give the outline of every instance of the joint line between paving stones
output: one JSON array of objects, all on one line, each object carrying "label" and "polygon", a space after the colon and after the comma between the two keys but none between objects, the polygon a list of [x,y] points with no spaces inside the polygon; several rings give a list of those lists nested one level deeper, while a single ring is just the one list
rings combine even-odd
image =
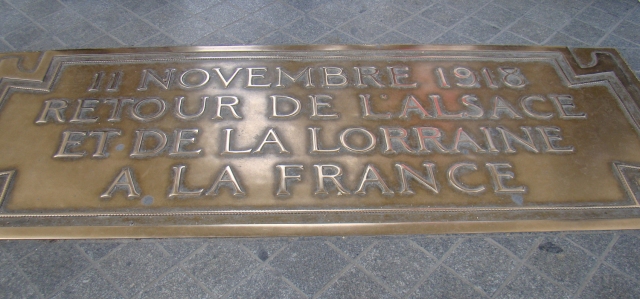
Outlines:
[{"label": "joint line between paving stones", "polygon": [[[363,15],[358,15],[355,17],[350,18],[349,20],[337,26],[333,26],[325,23],[325,22],[318,19],[312,16],[309,16],[308,13],[313,11],[305,12],[305,17],[310,18],[323,24],[330,26],[331,30],[330,30],[319,36],[311,42],[314,43],[329,35],[331,32],[336,31],[346,34],[345,32],[341,30],[340,31],[340,27],[345,25],[352,21],[356,20],[357,19]],[[366,43],[361,40],[361,39],[351,35],[352,34],[347,34],[349,36],[354,38],[356,40],[361,42],[359,43]],[[319,6],[318,8],[314,9],[314,10],[318,9],[323,6]]]},{"label": "joint line between paving stones", "polygon": [[36,250],[41,247],[42,247],[41,243],[39,246],[30,253],[26,255],[22,258],[18,260],[14,261],[13,258],[9,258],[9,261],[19,273],[27,282],[27,283],[33,290],[39,298],[45,298],[41,291],[31,280],[31,278],[26,275],[22,269],[18,264],[19,260],[21,260],[32,254]]},{"label": "joint line between paving stones", "polygon": [[[538,275],[546,279],[555,285],[562,289],[568,291],[566,292],[573,293],[568,288],[561,284],[555,279],[551,277],[547,274],[533,265],[526,263],[533,254],[534,253],[536,248],[540,248],[539,247],[546,235],[539,237],[536,241],[532,246],[525,259],[524,258],[525,263],[525,267],[534,272]],[[560,236],[556,235],[554,236],[558,237]]]},{"label": "joint line between paving stones", "polygon": [[[457,25],[466,19],[467,18],[463,18],[451,26],[447,27],[443,26],[440,26],[446,28],[446,30],[433,38],[431,41],[432,42],[439,38],[441,36],[448,32],[453,30]],[[436,5],[435,4],[434,2],[426,7],[421,10],[417,13],[413,15],[413,18],[419,18],[432,22],[427,19],[421,16],[423,12]],[[403,24],[407,23],[411,21],[411,19],[402,22],[396,25],[396,28]],[[413,40],[415,40],[414,38],[407,35],[401,32],[397,31],[395,31],[412,39]],[[457,11],[459,11],[457,9],[449,6],[445,4],[442,4]],[[416,40],[419,44],[422,42]]]},{"label": "joint line between paving stones", "polygon": [[[38,245],[29,253],[19,259],[14,261],[11,257],[10,261],[18,271],[27,281],[27,282],[40,298],[45,298],[45,297],[38,287],[31,281],[31,278],[26,275],[26,274],[19,265],[19,262],[24,259],[31,255],[32,255],[39,249],[43,247],[42,243],[38,241],[33,241],[34,243],[38,243]],[[20,242],[18,241],[9,241],[12,242]]]},{"label": "joint line between paving stones", "polygon": [[[525,264],[525,260],[518,257],[509,250],[502,246],[490,237],[486,237],[485,241],[503,251],[513,259],[515,259],[517,262],[516,266],[507,277],[501,284],[494,292],[490,298],[495,298],[499,294],[500,294],[505,287],[511,283],[515,278],[517,273],[523,268]],[[531,247],[527,252],[527,255],[531,251]],[[525,258],[528,256],[525,254]]]},{"label": "joint line between paving stones", "polygon": [[451,274],[470,286],[476,291],[486,298],[491,298],[481,287],[477,286],[470,281],[465,277],[461,275],[452,268],[445,264],[444,262],[448,257],[452,255],[453,251],[463,242],[470,238],[464,237],[454,243],[448,251],[444,254],[442,259],[443,263],[440,265]]},{"label": "joint line between paving stones", "polygon": [[[235,24],[241,24],[241,22],[256,14],[259,11],[269,6],[268,4],[267,6],[263,7],[257,11],[250,13],[248,13],[244,16],[224,26],[216,28],[212,27],[214,30],[208,34],[189,44],[191,45],[197,43],[201,40],[215,33],[219,33],[231,39],[236,41],[237,44],[245,45],[248,44],[239,39],[235,35],[231,35],[224,29],[229,29]],[[245,12],[245,10],[236,6],[232,1],[227,1],[230,5],[240,11]],[[212,26],[210,23],[205,21],[193,14],[197,18],[209,25]],[[260,40],[269,35],[269,34],[266,35],[261,37],[256,40],[257,41]],[[223,3],[223,2],[211,6],[213,7]],[[171,36],[161,31],[167,36]],[[260,21],[265,22],[261,18]],[[266,25],[271,26],[270,23]],[[251,44],[255,41],[248,43]],[[274,32],[273,30],[270,34]],[[274,1],[271,5],[273,5]],[[179,43],[182,44],[182,42]]]},{"label": "joint line between paving stones", "polygon": [[[606,261],[606,260],[607,259],[603,260],[603,264],[604,264],[610,267],[623,276],[637,283],[640,283],[640,280],[622,271],[616,266]],[[614,245],[615,247],[615,244]]]},{"label": "joint line between paving stones", "polygon": [[[282,31],[283,28],[297,21],[302,18],[303,18],[303,16],[299,16],[286,23],[282,25],[283,26],[273,27],[277,29],[276,30],[266,35],[251,43],[251,44],[258,45],[264,45],[264,40],[269,36],[278,32],[285,35],[299,43],[303,43],[302,41],[297,38],[292,36],[286,32]],[[290,5],[281,2],[276,0],[272,3],[261,8],[253,13],[253,15],[255,15],[260,12],[267,9],[267,8],[279,3],[283,5],[290,6]],[[211,35],[209,34],[204,37]],[[264,21],[264,19],[260,20]]]},{"label": "joint line between paving stones", "polygon": [[[555,285],[571,294],[572,291],[563,285],[558,282],[558,281],[536,267],[527,263],[528,259],[534,254],[536,248],[539,248],[540,245],[545,236],[540,236],[534,243],[530,249],[527,253],[526,258],[523,259],[525,263],[525,267],[526,267],[537,274],[546,279]],[[568,239],[563,237],[563,235],[556,235],[556,237],[561,237],[568,241]]]},{"label": "joint line between paving stones", "polygon": [[[453,32],[457,34],[459,33],[453,31],[455,28],[457,26],[464,21],[471,15],[469,14],[470,15],[465,15],[465,18],[463,18],[449,27],[441,26],[447,29],[443,32],[434,37],[431,41],[432,42],[436,40],[448,32]],[[435,4],[431,4],[433,5],[430,5],[419,13],[414,16],[417,17],[430,21],[426,18],[422,17],[422,13],[433,6],[435,6]],[[448,7],[453,9],[460,12],[460,11],[455,8],[449,6],[445,4],[442,4]],[[473,39],[470,39],[476,42],[478,42]],[[406,23],[409,21],[406,21],[402,23]]]},{"label": "joint line between paving stones", "polygon": [[[376,240],[361,252],[356,258],[352,258],[346,254],[338,248],[333,244],[328,244],[332,249],[336,251],[351,263],[352,266],[358,269],[364,273],[368,277],[383,288],[393,296],[400,299],[400,295],[398,294],[385,283],[378,278],[358,263],[358,261],[376,245],[382,241]],[[318,296],[328,289],[327,285],[328,286],[332,284],[332,281],[336,280],[340,277],[338,275],[326,285],[316,297]]]},{"label": "joint line between paving stones", "polygon": [[[312,42],[314,43],[328,35],[332,32],[336,31],[344,34],[348,36],[353,38],[358,41],[362,44],[372,44],[372,42],[365,41],[346,32],[341,29],[341,27],[363,16],[362,14],[352,18],[347,21],[342,23],[338,26],[332,26],[321,20],[312,16],[308,16],[308,13],[305,13],[306,16],[329,26],[333,29],[318,37]],[[390,26],[376,22],[378,24],[387,30],[380,34],[375,37],[372,41],[376,40],[388,33],[396,30],[394,29],[403,24],[408,22],[415,17],[420,17],[419,14],[435,4],[431,4],[421,10],[417,13],[413,14],[410,18],[393,26]]]},{"label": "joint line between paving stones", "polygon": [[3,43],[4,44],[8,46],[11,50],[16,51],[15,47],[9,43],[5,41],[7,40],[4,39],[4,37],[0,37],[0,39]]},{"label": "joint line between paving stones", "polygon": [[[482,23],[483,23],[490,26],[494,26],[494,25],[482,19],[478,18],[477,18],[473,15],[492,3],[492,1],[488,1],[487,3],[478,9],[472,12],[468,15],[466,19],[474,18]],[[473,40],[479,44],[482,44],[489,43],[489,41],[502,32],[502,28],[498,33],[485,42],[482,42],[464,33],[459,33]],[[511,25],[510,23],[509,25],[505,27],[507,27]]]},{"label": "joint line between paving stones", "polygon": [[613,32],[621,23],[625,21],[628,16],[632,14],[635,10],[637,10],[639,6],[636,6],[636,7],[627,11],[627,13],[622,16],[618,18],[617,22],[607,30],[603,36],[593,45],[595,45],[599,46],[606,38],[610,36]]},{"label": "joint line between paving stones", "polygon": [[[229,36],[224,29],[228,29],[234,24],[239,23],[244,20],[248,18],[250,14],[248,12],[247,14],[222,27],[215,27],[208,22],[199,18],[196,13],[192,15],[208,25],[215,29],[206,35],[189,44],[193,44],[205,38],[213,33],[218,32],[222,33],[227,37],[235,40],[239,44],[244,45],[248,44],[243,41],[239,39],[234,35]],[[233,1],[228,1],[229,5],[236,8],[238,11],[242,11],[243,13],[245,12],[233,4]],[[221,2],[212,6],[212,7],[224,3]],[[175,27],[181,23],[179,23],[172,27],[171,28]],[[182,42],[179,43],[182,44]],[[171,35],[166,35],[169,36]]]},{"label": "joint line between paving stones", "polygon": [[[299,43],[303,43],[297,38],[292,36],[287,33],[280,30],[280,28],[264,36],[252,43],[254,45],[273,45],[273,43],[264,43],[264,40],[271,35],[276,34],[274,33],[281,32],[279,33],[285,35],[288,37]],[[297,21],[299,18],[295,20]],[[283,43],[279,43],[277,44],[281,44]]]},{"label": "joint line between paving stones", "polygon": [[[437,268],[443,265],[445,259],[449,257],[452,253],[451,248],[456,247],[465,239],[463,237],[455,242],[447,252],[439,259],[419,245],[414,241],[410,239],[409,240],[413,246],[437,262],[426,272],[424,276],[420,278],[414,286],[407,292],[407,296],[413,294],[419,287],[423,285],[430,276],[435,272]],[[471,288],[475,288],[474,284],[470,284]]]},{"label": "joint line between paving stones", "polygon": [[504,247],[490,237],[484,239],[489,243],[497,247],[502,250],[508,255],[512,258],[515,258],[518,263],[516,267],[502,283],[496,290],[492,295],[491,298],[496,298],[497,295],[501,293],[504,288],[513,280],[516,273],[524,266],[525,262],[524,262],[527,257],[527,254],[531,251],[530,247],[525,254],[525,258],[521,259],[514,254],[509,250]]},{"label": "joint line between paving stones", "polygon": [[[308,298],[308,296],[299,288],[291,281],[283,275],[281,275],[280,278],[281,279],[287,284],[306,298]],[[279,254],[292,243],[297,241],[297,239],[290,242],[289,242],[278,250],[270,257],[264,262],[269,261],[270,261],[276,256]],[[269,266],[270,268],[274,268],[270,265]]]},{"label": "joint line between paving stones", "polygon": [[[445,264],[444,262],[448,257],[452,255],[454,250],[463,242],[469,238],[463,237],[454,242],[448,251],[443,254],[442,258],[438,260],[437,258],[420,246],[416,244],[422,251],[428,254],[438,261],[437,264],[438,267],[442,267],[447,271],[458,278],[464,283],[468,285],[473,289],[480,292],[479,293],[487,298],[489,298],[488,294],[483,290],[472,283],[467,279],[458,273],[453,269]],[[415,292],[428,278],[437,268],[437,267],[434,267],[432,273],[429,273],[429,275],[424,277],[412,288],[408,294]]]},{"label": "joint line between paving stones", "polygon": [[[177,41],[163,29],[159,27],[147,20],[147,19],[143,17],[159,10],[165,6],[161,6],[151,11],[150,11],[143,15],[139,15],[118,3],[116,5],[132,14],[139,20],[143,22],[157,30],[158,30],[158,33],[152,35],[146,38],[140,40],[133,45],[143,43],[148,40],[152,39],[152,38],[161,34],[168,38],[175,43],[183,44]],[[209,24],[194,14],[188,11],[182,9],[174,5],[170,1],[165,4],[173,7],[173,8],[190,14],[192,18],[197,19]],[[130,46],[128,44],[112,36],[116,40],[126,46]],[[116,30],[123,27],[126,23],[112,30]],[[183,23],[184,22],[180,22],[173,27]]]},{"label": "joint line between paving stones", "polygon": [[[270,4],[262,7],[254,12],[250,12],[246,15],[231,23],[223,27],[219,28],[216,32],[219,32],[226,36],[235,40],[240,44],[244,45],[249,44],[257,45],[270,35],[279,32],[286,35],[291,38],[300,43],[304,43],[299,39],[281,30],[285,27],[305,17],[313,19],[317,21],[318,20],[308,15],[308,12],[302,12],[305,16],[299,16],[296,18],[281,26],[273,26],[264,21],[262,18],[258,18],[258,19],[276,30],[272,31],[265,35],[260,37],[254,41],[247,43],[244,42],[235,37],[235,35],[229,35],[227,32],[226,34],[224,29],[232,28],[230,27],[235,24],[239,24],[250,17],[256,17],[257,13],[265,9],[278,3],[287,6],[291,6],[287,3],[284,3],[280,1],[276,0]],[[237,8],[237,6],[232,3],[233,1],[228,2],[233,6]],[[198,41],[210,35],[211,34],[207,34],[206,36],[198,40]],[[239,8],[237,9],[244,11],[243,9]],[[294,7],[295,10],[300,11]],[[328,31],[331,32],[332,30]]]},{"label": "joint line between paving stones", "polygon": [[[48,31],[37,22],[25,13],[20,9],[17,8],[14,4],[10,2],[4,1],[6,3],[25,17],[30,21],[31,21],[32,25],[34,25],[45,32],[47,32]],[[25,28],[23,27],[22,27],[8,33],[7,34],[7,35],[18,31],[19,30]],[[32,42],[28,45],[34,44],[34,42]]]},{"label": "joint line between paving stones", "polygon": [[582,22],[581,20],[575,18],[579,15],[589,7],[592,5],[595,0],[591,0],[590,2],[583,5],[581,9],[572,16],[571,17],[568,22],[565,23],[560,29],[556,30],[556,32],[545,39],[545,41],[541,44],[545,44],[549,42],[553,36],[557,33],[562,33],[570,37],[583,43],[585,43],[584,41],[567,33],[562,32],[562,30],[570,24],[572,20],[576,20]]},{"label": "joint line between paving stones", "polygon": [[604,261],[601,263],[609,267],[621,275],[637,284],[640,284],[640,280],[639,280],[632,276],[620,270],[614,265],[611,264],[606,261]]},{"label": "joint line between paving stones", "polygon": [[[176,269],[183,269],[181,266],[182,261],[201,251],[208,244],[204,244],[193,252],[183,259],[177,262],[172,266],[168,268],[165,272],[160,275],[144,285],[141,289],[135,292],[131,297],[132,298],[137,297],[141,297],[144,292],[148,290],[163,278]],[[149,243],[152,243],[163,252],[169,256],[174,257],[169,253],[159,244],[158,244],[156,240],[153,240]],[[203,289],[207,293],[213,295],[208,289]],[[200,286],[198,283],[198,280],[195,282]]]},{"label": "joint line between paving stones", "polygon": [[[349,270],[355,267],[352,262],[352,261],[348,261],[350,262],[344,267],[336,274],[332,277],[332,279],[327,282],[323,287],[312,296],[312,299],[316,299],[329,289],[331,285],[332,285],[340,278]],[[328,243],[330,242],[326,242],[324,243]],[[396,298],[398,298],[397,295]]]},{"label": "joint line between paving stones", "polygon": [[[248,274],[245,278],[241,280],[232,288],[225,293],[221,298],[227,298],[231,293],[245,282],[255,275],[260,269],[274,269],[268,263],[288,246],[292,242],[288,242],[288,243],[280,248],[265,260],[263,261],[244,245],[245,244],[240,243],[239,246],[254,259],[258,261],[261,264]],[[306,297],[308,297],[307,295],[290,281],[283,276],[279,276],[284,282],[298,292]]]},{"label": "joint line between paving stones", "polygon": [[[135,293],[129,298],[141,297],[142,293],[147,290],[148,290],[150,286],[152,286],[158,281],[164,277],[174,269],[177,268],[178,264],[177,262],[176,264],[167,269],[164,273],[160,274],[160,275],[144,285],[138,290],[133,292]],[[158,245],[156,241],[154,240],[146,240],[142,241],[138,241],[138,242],[143,243],[152,243],[160,250],[170,256],[171,256],[165,249]]]},{"label": "joint line between paving stones", "polygon": [[[152,38],[161,34],[165,35],[167,37],[172,41],[177,42],[169,35],[162,29],[161,29],[146,19],[141,15],[137,14],[125,7],[117,3],[116,5],[126,11],[132,14],[139,20],[159,31],[155,34],[151,35],[146,38],[139,40],[138,43],[143,43],[148,40]],[[145,16],[159,10],[162,6],[146,13]],[[125,46],[129,46],[128,44],[114,37],[114,39],[121,43]],[[116,30],[122,27],[128,23],[125,23],[118,27],[112,30]],[[172,5],[171,2],[167,2],[169,6]]]},{"label": "joint line between paving stones", "polygon": [[640,280],[626,273],[619,269],[614,265],[610,263],[605,260],[603,263],[604,264],[610,267],[617,272],[624,276],[630,280],[634,281],[635,283],[640,284]]},{"label": "joint line between paving stones", "polygon": [[459,279],[466,284],[471,285],[472,289],[479,293],[486,298],[492,298],[480,287],[475,285],[470,281],[455,271],[454,269],[443,263],[441,266],[451,274]]},{"label": "joint line between paving stones", "polygon": [[[118,42],[124,45],[121,41],[110,34],[105,30],[91,22],[83,15],[79,13],[74,9],[59,1],[57,2],[61,3],[64,7],[71,9],[75,12],[76,12],[80,19],[85,21],[105,35],[106,35],[114,39]],[[101,37],[102,36],[99,36],[86,42],[81,45],[76,46],[72,46],[66,43],[62,42],[65,46],[72,48],[83,48],[84,46],[85,45],[94,41]],[[65,28],[64,28],[60,30],[63,31],[69,28]],[[78,24],[74,24],[69,27],[70,28]]]},{"label": "joint line between paving stones", "polygon": [[[369,246],[358,255],[353,261],[353,265],[364,273],[376,283],[382,287],[393,296],[400,299],[400,295],[397,292],[384,282],[368,270],[363,266],[359,264],[359,260],[366,254],[371,251],[373,247],[382,242],[377,239]],[[341,254],[346,255],[345,253],[341,252]]]},{"label": "joint line between paving stones", "polygon": [[[411,39],[415,41],[419,44],[421,44],[421,42],[417,40],[416,39],[396,30],[398,27],[406,23],[408,23],[414,18],[421,18],[427,20],[427,19],[422,17],[422,13],[436,5],[435,3],[431,3],[431,4],[418,11],[417,13],[413,14],[412,18],[399,23],[390,31],[388,32],[394,31]],[[448,28],[446,29],[444,33],[442,33],[434,38],[433,37],[432,41],[436,39],[440,36],[445,33],[450,29]],[[459,23],[462,21],[458,21],[454,26],[451,26],[451,30]],[[445,5],[447,4],[442,4]]]},{"label": "joint line between paving stones", "polygon": [[[589,254],[596,258],[596,260],[601,256],[584,247],[572,240],[573,239],[568,238],[566,233],[563,233],[563,237],[569,242],[575,246],[585,251]],[[602,231],[598,233],[607,233],[604,231]],[[590,235],[588,234],[579,234],[582,235]],[[596,234],[598,234],[597,232]]]},{"label": "joint line between paving stones", "polygon": [[[222,295],[222,298],[228,298],[231,293],[237,288],[247,281],[259,271],[264,268],[267,268],[267,263],[263,262],[258,258],[257,260],[259,264],[256,268],[249,272],[247,276],[242,279],[226,292]],[[243,251],[251,256],[251,258],[256,259],[256,257],[246,247],[241,244],[237,244]]]},{"label": "joint line between paving stones", "polygon": [[[138,17],[142,21],[151,26],[159,31],[159,32],[145,39],[139,41],[139,43],[143,43],[161,34],[173,41],[175,44],[185,45],[185,44],[176,40],[169,34],[165,30],[154,24],[150,21],[143,17],[153,13],[161,9],[163,6],[157,8],[142,15],[137,14],[125,7],[121,6],[125,10],[129,11]],[[167,4],[167,5],[191,15],[191,19],[197,19],[205,23],[210,26],[213,30],[208,34],[189,44],[190,45],[216,32],[220,32],[222,28],[227,28],[230,24],[224,27],[218,28],[213,27],[209,22],[207,22],[201,18],[195,13],[185,10],[175,5],[170,1]],[[186,21],[182,21],[169,28],[173,28],[185,22],[187,22]],[[235,38],[233,38],[237,43],[243,44]],[[233,6],[236,7],[233,3],[229,3]],[[212,6],[213,7],[221,3],[219,3]]]},{"label": "joint line between paving stones", "polygon": [[[255,14],[269,6],[273,5],[277,1],[275,1],[270,4],[261,7],[257,11],[250,12],[240,18],[236,20],[221,29],[232,27],[230,26],[234,24],[239,24],[243,21],[249,19],[249,17],[254,17]],[[260,37],[257,39],[246,43],[240,40],[233,35],[232,37],[237,40],[239,40],[241,44],[245,45],[250,44],[248,45],[254,44],[255,46],[255,42],[260,40],[274,33],[275,32],[280,30],[280,28],[267,23],[259,19],[258,20],[263,24],[275,29],[275,30],[271,31],[265,35]],[[300,19],[300,16],[298,18],[282,26],[284,27]],[[228,1],[232,6],[238,8],[234,3],[234,1]],[[205,37],[209,35],[207,34]]]},{"label": "joint line between paving stones", "polygon": [[271,255],[265,260],[263,261],[246,247],[244,244],[241,244],[241,246],[247,250],[248,250],[249,254],[258,260],[263,263],[268,263],[272,260],[281,252],[293,242],[294,242],[298,239],[296,239],[292,241],[287,241],[287,243],[286,244],[282,246]]},{"label": "joint line between paving stones", "polygon": [[[107,257],[110,253],[115,251],[125,245],[121,244],[112,250],[105,256],[97,260],[95,260],[88,256],[84,250],[80,247],[78,243],[75,243],[74,246],[79,250],[81,255],[91,263],[91,267],[88,267],[88,269],[94,268],[99,274],[103,278],[124,298],[127,298],[126,294],[112,278],[103,270],[97,262]],[[69,280],[72,281],[74,280]]]},{"label": "joint line between paving stones", "polygon": [[215,297],[215,295],[194,275],[189,271],[185,268],[183,262],[191,258],[198,253],[204,250],[204,248],[209,244],[205,243],[192,252],[184,258],[177,263],[179,268],[196,283],[196,285],[206,293],[213,297]]},{"label": "joint line between paving stones", "polygon": [[186,269],[182,263],[178,263],[178,268],[186,275],[193,280],[198,287],[204,292],[210,296],[215,298],[215,295],[199,280],[191,272]]},{"label": "joint line between paving stones", "polygon": [[[509,31],[510,28],[519,21],[523,19],[527,19],[525,17],[528,12],[537,7],[543,5],[539,3],[537,3],[537,4],[533,6],[526,11],[512,22],[503,28],[494,36],[487,41],[487,43],[493,43],[495,39],[496,38],[502,34],[506,32],[513,34],[517,36],[535,44],[539,45],[538,43],[520,35],[513,32]],[[553,30],[556,31],[552,34],[549,36],[553,36],[557,31]],[[503,9],[505,7],[499,6]]]},{"label": "joint line between paving stones", "polygon": [[[397,33],[396,29],[403,24],[410,22],[413,18],[422,18],[420,14],[436,4],[433,3],[428,5],[417,12],[416,13],[410,12],[410,17],[403,21],[392,26],[391,26],[377,22],[376,23],[387,29],[383,33],[376,36],[371,42],[362,40],[342,30],[341,27],[350,22],[362,17],[362,15],[351,19],[349,21],[345,22],[339,27],[334,27],[334,30],[354,38],[364,44],[370,44],[374,41],[387,34],[396,31]],[[399,33],[406,36],[413,40],[415,39],[404,34]],[[395,7],[400,10],[405,11],[407,10],[402,9]],[[328,35],[332,30],[324,35],[324,36]],[[315,41],[320,39],[320,38]]]},{"label": "joint line between paving stones", "polygon": [[[128,240],[120,240],[116,241],[120,243],[120,245],[119,245],[104,256],[96,261],[97,262],[106,259],[118,251],[127,244],[132,243]],[[108,240],[110,241],[104,242],[107,243],[112,240]]]},{"label": "joint line between paving stones", "polygon": [[[49,295],[44,298],[52,298],[63,290],[69,285],[76,280],[81,276],[88,272],[89,270],[94,268],[93,263],[92,264],[90,259],[87,259],[89,257],[87,256],[85,257],[86,254],[83,254],[82,250],[78,247],[76,245],[78,244],[74,244],[71,246],[76,248],[76,250],[81,250],[81,253],[75,255],[79,255],[89,261],[89,266],[88,266],[84,269],[75,275],[74,275],[61,283],[55,286],[54,290],[52,291],[50,295]],[[70,241],[63,241],[66,242],[72,242]]]},{"label": "joint line between paving stones", "polygon": [[[474,14],[481,10],[485,7],[492,3],[492,1],[486,1],[488,2],[475,10],[472,11],[467,14],[463,11],[461,11],[454,7],[451,7],[456,10],[466,14],[465,18],[464,18],[452,26],[451,25],[451,29],[447,30],[434,38],[430,41],[432,42],[434,41],[444,34],[449,31],[453,31],[454,33],[459,34],[470,39],[479,44],[482,44],[486,42],[481,42],[470,36],[464,33],[461,33],[454,31],[455,27],[465,20],[470,20],[468,19],[474,18]],[[483,20],[477,18],[475,19],[487,25],[494,26]]]},{"label": "joint line between paving stones", "polygon": [[[144,292],[150,289],[155,283],[163,278],[176,269],[179,268],[179,262],[176,262],[173,266],[169,267],[166,271],[162,273],[152,280],[144,285],[141,289],[136,292],[135,293],[132,297],[141,297]],[[168,256],[174,257],[160,245],[158,244],[156,240],[150,240],[147,242],[143,242],[146,243],[151,243],[162,252]]]},{"label": "joint line between paving stones", "polygon": [[[384,283],[363,267],[359,265],[357,261],[359,261],[363,255],[370,251],[374,246],[380,243],[380,241],[376,240],[361,252],[356,258],[352,258],[334,245],[330,242],[325,242],[330,247],[339,254],[349,261],[349,265],[346,266],[347,270],[351,267],[359,269],[375,282],[386,290],[396,298],[400,298],[399,294],[398,294],[392,289]],[[323,293],[336,281],[342,276],[345,271],[344,270],[334,277],[318,292],[312,297],[315,299]]]},{"label": "joint line between paving stones", "polygon": [[504,288],[510,284],[513,280],[520,269],[526,268],[549,281],[556,286],[570,293],[572,292],[569,289],[557,282],[557,281],[535,267],[531,265],[527,264],[527,260],[532,256],[536,249],[539,245],[544,237],[542,236],[538,236],[532,245],[527,251],[522,259],[518,257],[509,250],[503,246],[492,239],[490,243],[504,250],[509,255],[522,263],[511,273],[499,288],[495,292],[492,297],[494,298],[502,292]]},{"label": "joint line between paving stones", "polygon": [[[121,5],[116,2],[116,6],[132,14],[134,18],[145,23],[158,31],[156,34],[151,35],[146,38],[141,39],[136,42],[133,46],[140,43],[143,43],[161,34],[167,37],[175,43],[184,44],[177,41],[163,29],[162,29],[149,21],[144,16],[148,15],[158,10],[164,6],[161,6],[143,15],[138,14]],[[106,35],[113,39],[119,43],[124,46],[131,46],[114,36],[110,33],[97,26],[88,20],[82,15],[78,13],[82,20],[86,21]],[[198,19],[210,25],[208,22],[206,22],[194,14],[188,11],[182,9],[174,5],[168,1],[166,5],[172,6],[175,9],[185,12],[191,15],[192,18]],[[101,37],[98,37],[78,46],[70,46],[58,39],[57,40],[68,47],[75,48],[81,48],[88,44],[89,44]],[[63,3],[61,4],[77,13],[77,11],[71,7],[68,6]],[[128,23],[128,22],[112,29],[115,30],[121,28]],[[220,30],[215,28],[210,34]],[[176,24],[176,26],[182,23],[183,22]]]},{"label": "joint line between paving stones", "polygon": [[[346,33],[344,32],[337,27],[329,27],[332,29],[327,32],[317,37],[317,38],[310,42],[310,44],[314,44],[318,41],[327,36],[331,33],[331,32],[336,31],[340,32],[344,34]],[[358,38],[351,35],[352,34],[346,34],[349,36],[354,38],[356,40],[361,42],[359,43],[364,43],[363,41]],[[353,18],[348,21],[343,23],[342,25],[344,25],[356,19],[357,18]],[[312,18],[317,21],[318,20],[310,16],[306,16],[306,12],[305,15],[305,17]]]},{"label": "joint line between paving stones", "polygon": [[[36,240],[37,241],[30,241],[34,243],[39,243],[33,250],[19,259],[15,260],[16,265],[17,264],[22,260],[32,255],[38,250],[43,247],[43,245],[40,241]],[[13,240],[11,241],[7,241],[10,242],[20,242],[17,240]],[[46,242],[50,240],[42,240],[42,242]]]},{"label": "joint line between paving stones", "polygon": [[[349,270],[353,268],[357,268],[355,260],[361,256],[376,244],[380,241],[375,241],[354,259],[353,259],[342,251],[329,241],[324,241],[325,244],[335,251],[349,262],[344,268],[335,275],[317,292],[311,298],[316,299],[325,292],[340,278]],[[399,298],[398,294],[395,294],[395,292],[386,288],[384,282],[380,285],[384,288],[397,298]],[[366,275],[368,271],[363,271]],[[377,280],[376,283],[381,284],[377,282]]]},{"label": "joint line between paving stones", "polygon": [[279,277],[288,285],[293,289],[304,296],[304,298],[309,298],[307,294],[305,293],[300,289],[291,281],[287,278],[283,276]]},{"label": "joint line between paving stones", "polygon": [[614,236],[603,253],[600,255],[595,264],[590,270],[585,278],[580,285],[573,298],[579,298],[581,294],[584,290],[593,277],[598,268],[600,267],[604,260],[620,237],[618,234],[614,234]]}]

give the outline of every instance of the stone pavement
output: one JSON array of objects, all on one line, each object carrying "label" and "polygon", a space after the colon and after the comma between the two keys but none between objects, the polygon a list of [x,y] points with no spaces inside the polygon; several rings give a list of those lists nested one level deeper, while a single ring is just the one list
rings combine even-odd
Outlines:
[{"label": "stone pavement", "polygon": [[[640,231],[558,233],[286,238],[218,239],[0,241],[0,298],[400,298],[640,298]],[[143,46],[279,44],[480,44],[557,45],[577,47],[615,47],[622,53],[636,74],[640,76],[640,3],[635,0],[515,0],[382,1],[258,0],[217,1],[195,0],[0,0],[0,52],[56,49]]]}]

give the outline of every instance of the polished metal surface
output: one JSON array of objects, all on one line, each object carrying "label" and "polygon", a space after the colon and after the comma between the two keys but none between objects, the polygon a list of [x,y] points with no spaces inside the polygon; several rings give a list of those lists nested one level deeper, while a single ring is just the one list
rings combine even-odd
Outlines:
[{"label": "polished metal surface", "polygon": [[0,55],[0,189],[0,238],[70,238],[293,235],[576,230],[640,228],[640,118],[638,81],[615,50],[536,47],[442,46],[309,46],[301,47],[207,47],[59,51]]}]

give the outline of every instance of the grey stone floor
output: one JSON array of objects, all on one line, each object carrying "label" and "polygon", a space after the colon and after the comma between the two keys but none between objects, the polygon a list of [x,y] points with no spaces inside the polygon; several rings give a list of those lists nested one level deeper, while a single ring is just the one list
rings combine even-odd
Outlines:
[{"label": "grey stone floor", "polygon": [[[430,235],[351,237],[216,239],[0,241],[0,298],[320,298],[640,298],[640,231],[610,231],[522,234]],[[499,0],[399,1],[239,0],[235,1],[169,0],[0,0],[0,52],[55,49],[141,46],[279,44],[491,44],[584,46],[614,47],[621,51],[636,74],[640,76],[640,3],[635,0]]]}]

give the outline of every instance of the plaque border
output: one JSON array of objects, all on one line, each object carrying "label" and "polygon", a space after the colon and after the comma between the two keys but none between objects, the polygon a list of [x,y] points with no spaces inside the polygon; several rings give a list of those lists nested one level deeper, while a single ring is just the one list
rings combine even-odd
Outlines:
[{"label": "plaque border", "polygon": [[[403,59],[462,60],[540,61],[550,63],[568,87],[575,87],[604,84],[615,97],[626,118],[640,136],[640,95],[638,80],[615,49],[571,49],[558,47],[481,46],[348,46],[323,45],[319,46],[278,46],[186,47],[48,51],[40,53],[0,54],[0,114],[3,104],[13,92],[25,91],[43,93],[50,92],[54,83],[66,65],[89,64],[137,63],[148,61],[178,61],[224,59],[234,58],[271,59],[313,58],[324,59],[386,59],[390,57]],[[109,226],[65,226],[65,221],[58,225],[47,227],[17,226],[0,227],[0,238],[99,237],[136,237],[260,235],[259,231],[278,231],[266,235],[295,235],[324,234],[369,234],[379,232],[386,233],[491,232],[611,229],[640,229],[640,216],[628,215],[619,219],[565,220],[560,219],[479,221],[434,221],[379,223],[355,222],[326,224],[282,223],[197,225]],[[613,171],[628,198],[622,198],[633,204],[612,206],[486,207],[385,208],[381,209],[289,209],[189,211],[146,213],[85,213],[8,213],[0,210],[0,220],[40,218],[62,219],[96,217],[166,217],[232,215],[242,216],[265,215],[377,214],[493,212],[598,211],[606,213],[607,210],[633,210],[639,215],[640,205],[620,167],[637,167],[633,164],[615,160],[612,164]],[[16,170],[0,169],[0,175],[6,175],[0,195],[0,209],[4,198],[9,195]],[[604,60],[614,61],[615,69],[608,69],[600,64]],[[22,77],[2,76],[3,72],[22,75]],[[315,57],[313,53],[333,53]],[[363,56],[363,52],[376,55]],[[186,230],[191,233],[177,233]]]}]

